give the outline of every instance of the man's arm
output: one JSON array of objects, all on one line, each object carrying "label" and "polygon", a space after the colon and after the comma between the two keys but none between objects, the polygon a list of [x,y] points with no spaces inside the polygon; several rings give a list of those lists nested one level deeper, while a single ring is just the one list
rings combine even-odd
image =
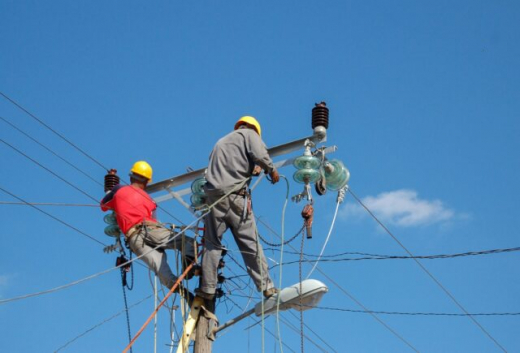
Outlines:
[{"label": "man's arm", "polygon": [[102,211],[105,212],[109,210],[113,209],[112,204],[113,199],[116,193],[122,186],[120,185],[116,185],[110,192],[105,195],[105,197],[101,200],[100,205]]},{"label": "man's arm", "polygon": [[263,169],[270,175],[272,184],[276,184],[279,180],[279,175],[277,171],[274,167],[274,165],[268,153],[265,143],[261,140],[260,136],[254,132],[249,134],[249,153],[255,163]]},{"label": "man's arm", "polygon": [[246,134],[248,152],[255,164],[259,165],[266,173],[270,173],[274,168],[273,163],[269,155],[265,144],[257,133],[252,130],[247,130],[250,132]]}]

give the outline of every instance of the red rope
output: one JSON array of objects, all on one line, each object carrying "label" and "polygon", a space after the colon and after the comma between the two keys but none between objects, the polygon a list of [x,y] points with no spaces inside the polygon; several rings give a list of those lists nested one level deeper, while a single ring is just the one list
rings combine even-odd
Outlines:
[{"label": "red rope", "polygon": [[167,300],[173,293],[180,283],[192,268],[195,262],[192,262],[185,270],[182,274],[177,280],[166,296],[163,299],[141,328],[136,334],[129,344],[128,345],[123,351],[123,353],[125,353],[129,350],[146,327],[157,313],[160,308]]}]

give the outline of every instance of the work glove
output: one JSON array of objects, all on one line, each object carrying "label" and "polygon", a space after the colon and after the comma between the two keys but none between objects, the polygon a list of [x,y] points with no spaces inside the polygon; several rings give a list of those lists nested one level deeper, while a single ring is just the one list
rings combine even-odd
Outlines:
[{"label": "work glove", "polygon": [[280,179],[278,171],[275,169],[274,169],[269,173],[270,179],[271,177],[271,182],[272,184],[276,184],[279,180]]}]

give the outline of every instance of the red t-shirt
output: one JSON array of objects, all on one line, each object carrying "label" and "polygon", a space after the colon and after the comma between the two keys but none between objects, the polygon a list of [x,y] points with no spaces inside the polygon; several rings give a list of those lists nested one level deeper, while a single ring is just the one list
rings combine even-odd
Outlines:
[{"label": "red t-shirt", "polygon": [[115,211],[117,222],[122,232],[126,235],[129,230],[135,225],[141,223],[146,220],[147,221],[157,222],[152,213],[157,207],[156,203],[153,200],[144,190],[129,185],[125,186],[118,185],[104,197],[100,204],[103,211],[111,210]]}]

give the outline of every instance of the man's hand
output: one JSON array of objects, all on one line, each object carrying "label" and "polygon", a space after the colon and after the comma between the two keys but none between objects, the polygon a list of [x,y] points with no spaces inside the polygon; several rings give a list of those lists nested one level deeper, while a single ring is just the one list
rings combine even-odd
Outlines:
[{"label": "man's hand", "polygon": [[278,171],[275,169],[274,169],[269,173],[270,179],[271,177],[271,182],[272,184],[276,184],[279,180],[280,179]]},{"label": "man's hand", "polygon": [[261,173],[262,169],[260,166],[256,165],[253,170],[252,175],[253,176],[257,176]]}]

